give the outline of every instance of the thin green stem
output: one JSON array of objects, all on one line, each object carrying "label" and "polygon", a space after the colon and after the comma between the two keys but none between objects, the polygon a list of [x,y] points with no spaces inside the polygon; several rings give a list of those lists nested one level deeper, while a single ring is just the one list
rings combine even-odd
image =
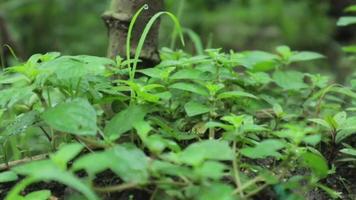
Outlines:
[{"label": "thin green stem", "polygon": [[93,187],[94,190],[101,193],[109,193],[118,192],[130,189],[137,188],[140,186],[136,183],[125,183],[121,184],[112,186],[102,187]]},{"label": "thin green stem", "polygon": [[[237,189],[241,188],[242,186],[240,177],[239,172],[239,168],[237,162],[238,162],[236,156],[237,158],[236,151],[236,147],[237,145],[235,140],[233,143],[233,152],[235,153],[233,161],[233,169],[235,181],[235,183],[237,187]],[[241,198],[244,198],[244,195],[243,190],[240,190],[239,193]]]}]

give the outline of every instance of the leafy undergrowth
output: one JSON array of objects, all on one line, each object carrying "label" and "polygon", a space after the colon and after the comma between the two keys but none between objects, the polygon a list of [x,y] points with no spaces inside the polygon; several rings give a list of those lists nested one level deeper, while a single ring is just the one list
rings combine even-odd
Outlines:
[{"label": "leafy undergrowth", "polygon": [[[0,182],[3,186],[12,186],[9,191],[3,189],[1,196],[8,200],[30,199],[43,200],[58,197],[66,199],[121,199],[184,200],[188,199],[205,200],[262,199],[355,199],[355,150],[356,114],[356,85],[346,87],[332,83],[329,77],[295,71],[291,66],[301,65],[306,61],[322,59],[322,55],[316,53],[291,51],[287,46],[281,46],[273,53],[257,51],[223,53],[217,49],[207,49],[203,55],[191,56],[184,52],[165,49],[161,51],[161,63],[152,68],[131,69],[132,62],[119,58],[115,61],[105,58],[90,56],[60,56],[59,52],[33,56],[24,64],[8,68],[0,74],[0,122],[1,158],[5,164],[1,165]],[[58,191],[51,191],[48,182],[59,185],[65,194],[59,196]],[[17,164],[11,161],[31,157],[39,154],[34,161]]]}]

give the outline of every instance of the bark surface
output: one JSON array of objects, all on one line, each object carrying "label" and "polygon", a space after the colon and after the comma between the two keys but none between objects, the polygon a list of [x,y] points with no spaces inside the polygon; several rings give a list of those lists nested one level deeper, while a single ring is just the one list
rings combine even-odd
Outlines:
[{"label": "bark surface", "polygon": [[[134,27],[131,40],[131,55],[134,55],[135,50],[142,33],[147,23],[153,15],[163,9],[163,0],[112,0],[110,7],[103,15],[102,17],[104,20],[108,29],[109,39],[109,44],[108,48],[107,57],[114,58],[118,55],[126,58],[126,41],[128,30],[131,20],[134,15],[142,6],[146,4],[149,6],[148,10],[144,10],[137,20]],[[158,50],[158,42],[159,22],[154,25],[149,34],[146,40],[140,57],[146,65],[156,63],[159,61]]]}]

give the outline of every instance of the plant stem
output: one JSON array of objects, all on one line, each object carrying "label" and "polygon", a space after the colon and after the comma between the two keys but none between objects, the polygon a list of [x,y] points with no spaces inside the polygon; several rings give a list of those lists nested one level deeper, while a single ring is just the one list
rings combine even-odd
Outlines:
[{"label": "plant stem", "polygon": [[103,193],[108,193],[119,192],[124,190],[131,189],[139,187],[140,186],[136,183],[123,183],[123,184],[111,186],[103,187],[94,187],[93,189],[98,192]]},{"label": "plant stem", "polygon": [[233,192],[234,194],[238,193],[243,190],[249,187],[259,181],[262,181],[263,179],[262,177],[258,176],[256,177],[251,180],[247,182],[239,188],[238,188]]},{"label": "plant stem", "polygon": [[[235,183],[237,187],[237,189],[240,189],[242,186],[240,177],[239,172],[239,168],[237,164],[237,161],[236,156],[237,158],[236,151],[236,141],[234,141],[233,144],[233,151],[235,154],[233,161],[233,169],[235,181]],[[239,190],[240,196],[242,198],[244,198],[244,195],[243,190]]]},{"label": "plant stem", "polygon": [[22,159],[23,160],[18,160],[10,162],[3,164],[0,165],[0,171],[8,170],[9,169],[16,166],[30,162],[39,160],[43,160],[47,158],[48,156],[48,154],[43,154],[35,156]]},{"label": "plant stem", "polygon": [[49,141],[51,144],[52,142],[52,138],[51,137],[47,132],[42,126],[39,126],[39,127],[45,135]]},{"label": "plant stem", "polygon": [[247,197],[245,198],[249,198],[255,195],[268,186],[268,184],[266,183],[264,184],[258,188],[257,188],[245,196]]}]

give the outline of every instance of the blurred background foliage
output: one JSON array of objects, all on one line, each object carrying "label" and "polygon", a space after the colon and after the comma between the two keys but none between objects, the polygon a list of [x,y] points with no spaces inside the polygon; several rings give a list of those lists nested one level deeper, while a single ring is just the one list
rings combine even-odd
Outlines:
[{"label": "blurred background foliage", "polygon": [[[184,27],[197,33],[201,38],[204,47],[221,47],[225,49],[244,50],[252,49],[271,50],[282,44],[289,45],[292,49],[317,51],[326,54],[329,58],[328,66],[342,66],[344,61],[340,61],[340,43],[347,42],[355,39],[355,32],[349,28],[342,30],[336,28],[337,17],[342,14],[343,8],[353,1],[346,0],[213,0],[166,0],[166,9],[178,15]],[[9,30],[12,39],[18,47],[16,53],[25,58],[32,54],[53,51],[59,51],[65,54],[89,54],[102,56],[106,55],[107,37],[106,28],[100,17],[103,12],[108,6],[109,0],[0,0],[0,15],[4,20]],[[161,35],[161,46],[169,46],[171,42],[171,25],[163,20]],[[327,67],[335,72],[339,70],[334,67]]]}]

